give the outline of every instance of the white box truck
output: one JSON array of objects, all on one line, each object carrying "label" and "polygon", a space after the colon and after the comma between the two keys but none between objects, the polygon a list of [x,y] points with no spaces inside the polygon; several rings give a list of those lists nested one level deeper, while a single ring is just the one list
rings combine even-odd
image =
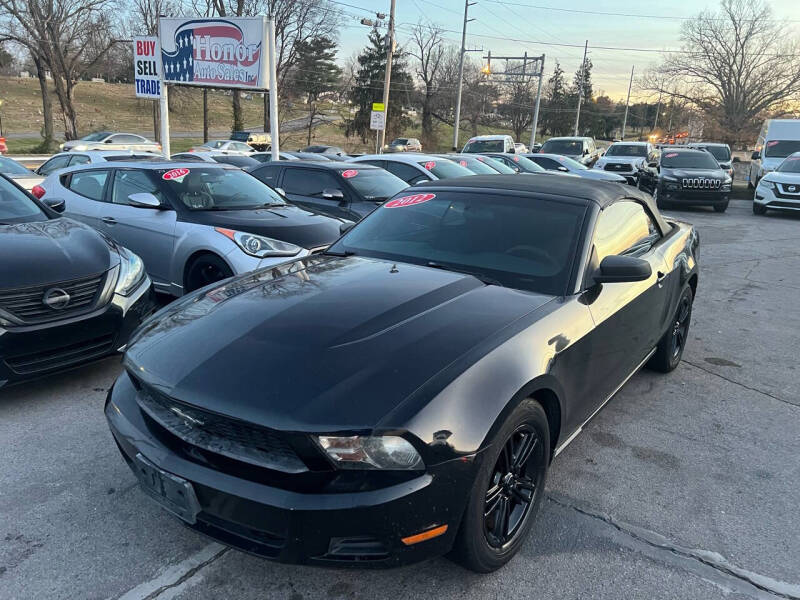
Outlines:
[{"label": "white box truck", "polygon": [[765,121],[761,129],[755,145],[755,150],[752,154],[748,178],[748,187],[752,189],[765,174],[772,171],[789,155],[800,150],[800,119],[771,119]]}]

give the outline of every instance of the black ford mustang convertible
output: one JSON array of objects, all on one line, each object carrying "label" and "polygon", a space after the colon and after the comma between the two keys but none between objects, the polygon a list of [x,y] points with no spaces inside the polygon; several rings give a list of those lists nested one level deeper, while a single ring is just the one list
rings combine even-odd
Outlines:
[{"label": "black ford mustang convertible", "polygon": [[235,547],[280,561],[327,565],[392,566],[447,553],[472,570],[487,572],[502,566],[520,549],[540,504],[550,462],[643,364],[666,373],[678,365],[686,342],[697,279],[697,235],[690,225],[664,220],[649,197],[628,186],[579,180],[493,175],[436,181],[401,192],[349,231],[324,253],[234,278],[197,291],[163,309],[141,327],[126,352],[125,370],[109,394],[105,413],[120,450],[146,492],[196,530]]}]

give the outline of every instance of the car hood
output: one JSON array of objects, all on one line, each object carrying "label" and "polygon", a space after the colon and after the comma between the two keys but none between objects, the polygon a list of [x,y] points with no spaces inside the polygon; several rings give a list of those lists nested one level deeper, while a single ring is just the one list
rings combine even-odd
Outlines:
[{"label": "car hood", "polygon": [[473,277],[425,267],[357,257],[339,258],[322,255],[289,263],[279,269],[271,268],[236,278],[216,288],[188,296],[154,315],[129,345],[125,360],[129,372],[173,398],[225,415],[284,431],[324,432],[368,430],[428,380],[477,345],[503,338],[502,330],[552,298],[484,284]]},{"label": "car hood", "polygon": [[113,266],[117,260],[110,250],[109,244],[94,230],[83,224],[64,217],[51,220],[30,222],[11,225],[0,225],[0,287],[7,288],[26,287],[70,280],[104,272]]},{"label": "car hood", "polygon": [[329,245],[341,237],[340,226],[345,221],[305,210],[293,205],[258,209],[223,211],[192,211],[180,217],[184,221],[226,228],[261,235],[311,249]]},{"label": "car hood", "polygon": [[720,169],[677,169],[661,168],[661,176],[667,176],[680,179],[685,178],[708,178],[724,180],[728,174]]},{"label": "car hood", "polygon": [[585,170],[583,171],[577,171],[575,174],[579,176],[591,179],[615,182],[620,183],[626,183],[626,179],[620,175],[600,170]]},{"label": "car hood", "polygon": [[776,172],[772,172],[764,176],[763,180],[773,182],[791,184],[800,185],[800,173]]}]

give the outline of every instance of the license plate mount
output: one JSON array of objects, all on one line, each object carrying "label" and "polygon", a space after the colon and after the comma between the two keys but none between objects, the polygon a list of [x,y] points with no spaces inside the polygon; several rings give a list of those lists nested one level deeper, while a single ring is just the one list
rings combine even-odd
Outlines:
[{"label": "license plate mount", "polygon": [[200,511],[200,506],[192,485],[189,481],[160,469],[140,453],[137,453],[132,466],[142,489],[147,494],[164,508],[189,524],[195,524],[197,515]]}]

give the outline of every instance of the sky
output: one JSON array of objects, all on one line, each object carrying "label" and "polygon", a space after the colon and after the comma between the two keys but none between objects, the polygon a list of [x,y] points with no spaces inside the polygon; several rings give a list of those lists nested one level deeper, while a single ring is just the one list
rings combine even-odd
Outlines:
[{"label": "sky", "polygon": [[[683,20],[705,9],[717,10],[719,0],[671,0],[665,3],[611,0],[475,0],[476,4],[469,8],[470,22],[467,29],[467,49],[484,49],[472,57],[483,57],[489,49],[493,55],[545,55],[545,77],[549,76],[557,59],[570,78],[581,65],[584,41],[588,40],[593,69],[592,76],[595,95],[603,92],[617,100],[625,100],[632,66],[638,75],[659,62],[659,50],[680,48],[680,31]],[[409,38],[409,29],[418,22],[433,23],[446,30],[444,34],[447,42],[460,47],[464,0],[396,0],[398,42],[403,45]],[[366,45],[369,28],[359,23],[360,19],[374,17],[376,11],[389,12],[389,0],[330,0],[342,13],[344,25],[341,30],[339,58],[343,61]],[[767,0],[775,18],[785,22],[788,35],[800,37],[800,0]],[[630,101],[647,100],[648,93],[637,89],[635,79]],[[602,47],[633,48],[654,51],[608,50]],[[629,16],[589,13],[624,13]]]}]

